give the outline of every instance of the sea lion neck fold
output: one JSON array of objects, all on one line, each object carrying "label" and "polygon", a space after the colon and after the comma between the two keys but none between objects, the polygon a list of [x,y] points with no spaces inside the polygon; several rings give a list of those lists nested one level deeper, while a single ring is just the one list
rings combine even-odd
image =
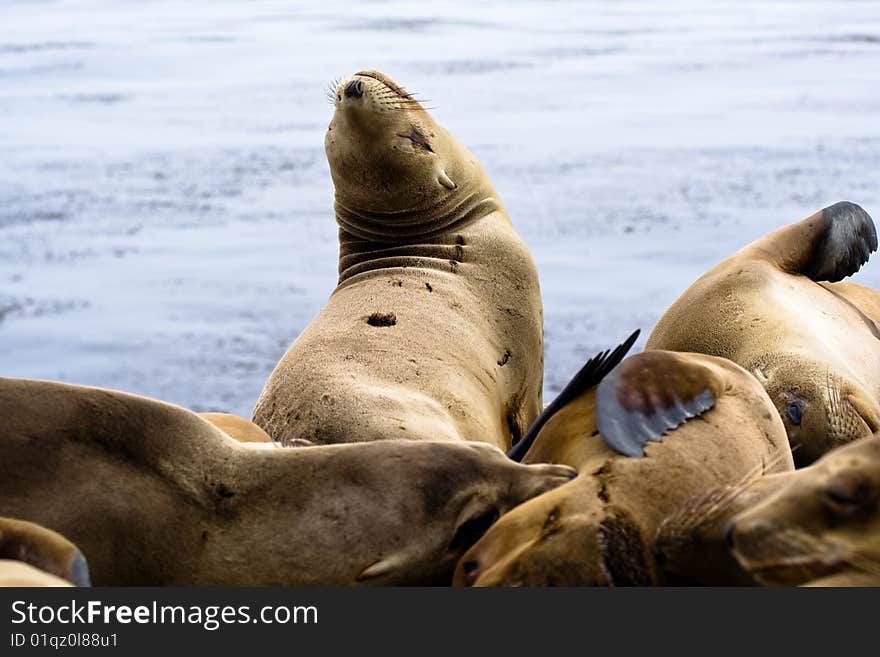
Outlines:
[{"label": "sea lion neck fold", "polygon": [[472,221],[502,207],[500,201],[492,195],[475,191],[468,193],[462,190],[433,206],[394,213],[373,212],[348,208],[338,195],[334,203],[336,218],[341,230],[363,240],[404,242],[421,238],[429,238],[443,232],[468,225]]}]

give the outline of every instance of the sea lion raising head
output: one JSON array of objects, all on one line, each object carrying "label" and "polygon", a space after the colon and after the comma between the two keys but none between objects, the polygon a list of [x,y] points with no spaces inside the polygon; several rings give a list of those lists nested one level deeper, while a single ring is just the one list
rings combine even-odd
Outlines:
[{"label": "sea lion raising head", "polygon": [[273,440],[286,444],[302,439],[321,444],[392,439],[485,441],[507,450],[540,413],[543,376],[542,308],[536,268],[526,246],[518,236],[489,179],[474,156],[431,117],[421,104],[389,77],[376,71],[362,71],[338,83],[331,92],[335,110],[325,137],[325,148],[335,189],[335,211],[339,232],[338,285],[321,311],[301,333],[271,374],[255,407],[253,419]]},{"label": "sea lion raising head", "polygon": [[336,207],[341,226],[365,237],[400,237],[439,230],[462,218],[462,214],[454,200],[464,200],[482,180],[482,176],[474,177],[473,169],[480,167],[461,145],[428,114],[417,100],[387,76],[377,71],[362,71],[340,82],[334,93],[335,112],[325,137],[325,147],[336,192]]}]

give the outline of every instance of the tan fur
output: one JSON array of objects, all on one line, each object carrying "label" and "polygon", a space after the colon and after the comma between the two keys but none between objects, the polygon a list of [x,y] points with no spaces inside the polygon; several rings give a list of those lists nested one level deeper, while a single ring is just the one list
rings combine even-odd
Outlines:
[{"label": "tan fur", "polygon": [[[340,228],[339,284],[323,309],[292,345],[271,375],[257,403],[253,420],[278,442],[304,439],[319,443],[384,439],[477,440],[507,448],[541,411],[542,367],[542,310],[537,274],[530,254],[515,231],[493,187],[476,159],[407,94],[380,72],[363,72],[341,82],[335,93],[336,110],[324,141],[336,192],[335,210]],[[360,81],[365,86],[363,98],[353,99],[344,95],[348,83]]]},{"label": "tan fur", "polygon": [[88,559],[95,585],[319,585],[448,583],[457,559],[478,537],[466,529],[470,520],[502,513],[529,498],[569,480],[574,472],[561,466],[524,466],[510,462],[498,448],[482,443],[393,441],[284,449],[271,444],[238,443],[194,413],[172,405],[120,392],[54,383],[0,378],[0,458],[6,475],[0,480],[0,514],[37,522],[74,540]]},{"label": "tan fur", "polygon": [[[2,586],[41,586],[70,585],[75,582],[74,570],[77,559],[83,558],[77,547],[63,536],[37,524],[13,518],[0,517],[0,581]],[[22,563],[42,573],[37,575],[27,568],[22,567]],[[60,578],[64,580],[63,584],[51,583]],[[33,584],[17,583],[26,581],[33,581]]]},{"label": "tan fur", "polygon": [[763,468],[750,473],[740,482],[701,493],[685,502],[676,512],[666,517],[659,527],[655,543],[655,557],[662,573],[663,582],[670,585],[730,586],[757,586],[754,577],[739,564],[727,545],[725,533],[731,519],[761,501],[784,485],[791,472],[763,474]]},{"label": "tan fur", "polygon": [[73,585],[66,580],[41,570],[21,561],[0,559],[0,587],[69,587]]},{"label": "tan fur", "polygon": [[271,442],[271,438],[258,426],[252,422],[236,415],[231,414],[210,412],[211,413],[199,413],[198,415],[212,424],[232,438],[241,442]]},{"label": "tan fur", "polygon": [[595,388],[574,399],[546,423],[525,459],[530,462],[566,463],[577,467],[580,474],[574,481],[526,503],[506,515],[460,560],[455,577],[456,584],[495,585],[589,585],[661,583],[661,577],[653,557],[653,540],[660,522],[695,494],[720,485],[732,484],[755,470],[780,471],[793,468],[784,430],[764,391],[752,377],[729,361],[696,354],[652,353],[630,357],[622,365],[648,363],[652,369],[668,370],[671,379],[694,385],[694,376],[676,376],[676,370],[685,369],[704,375],[705,387],[720,390],[714,407],[699,418],[687,422],[665,436],[660,443],[648,443],[644,458],[629,458],[611,450],[598,434],[595,416]]},{"label": "tan fur", "polygon": [[867,585],[867,581],[880,582],[880,434],[834,450],[811,466],[785,476],[784,484],[772,494],[734,517],[729,529],[734,554],[742,566],[763,584],[792,586],[812,582],[816,585],[839,586],[849,581],[856,585]]},{"label": "tan fur", "polygon": [[[760,379],[782,418],[799,465],[806,465],[836,447],[880,429],[880,334],[872,318],[877,318],[880,301],[879,293],[851,283],[818,283],[799,273],[789,273],[809,255],[821,212],[800,222],[787,226],[751,244],[720,263],[691,285],[662,316],[646,342],[646,348],[703,353],[731,359]],[[784,412],[787,404],[804,403],[801,426],[795,425]]]},{"label": "tan fur", "polygon": [[880,575],[854,571],[844,571],[844,572],[815,580],[802,585],[802,586],[814,588],[819,587],[880,587]]}]

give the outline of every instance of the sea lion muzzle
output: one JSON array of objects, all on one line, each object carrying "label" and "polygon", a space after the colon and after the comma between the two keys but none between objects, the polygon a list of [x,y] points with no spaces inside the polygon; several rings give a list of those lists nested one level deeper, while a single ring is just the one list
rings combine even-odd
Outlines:
[{"label": "sea lion muzzle", "polygon": [[358,80],[353,80],[345,87],[344,92],[345,97],[350,98],[362,98],[364,91],[364,85],[362,81]]}]

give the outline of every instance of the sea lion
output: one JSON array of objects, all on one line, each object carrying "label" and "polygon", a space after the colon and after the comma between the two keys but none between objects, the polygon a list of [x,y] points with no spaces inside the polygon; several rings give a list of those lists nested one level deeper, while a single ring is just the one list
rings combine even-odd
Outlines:
[{"label": "sea lion", "polygon": [[339,231],[339,282],[325,306],[290,347],[269,378],[256,405],[253,418],[274,440],[284,443],[298,437],[321,444],[382,439],[481,440],[507,449],[541,411],[543,364],[542,308],[537,273],[531,255],[514,229],[492,185],[475,157],[433,119],[413,97],[381,72],[363,71],[339,83],[333,93],[335,111],[326,134],[325,148],[335,189],[335,210]]},{"label": "sea lion", "polygon": [[728,542],[739,563],[763,585],[790,586],[810,583],[826,586],[880,584],[880,433],[832,451],[811,466],[786,475],[784,484],[774,493],[735,516],[726,530]]},{"label": "sea lion", "polygon": [[0,586],[52,586],[61,585],[90,586],[89,571],[86,560],[78,548],[63,536],[37,524],[13,518],[0,517]]},{"label": "sea lion", "polygon": [[86,555],[95,585],[270,585],[449,584],[456,560],[498,516],[525,500],[570,480],[574,471],[564,466],[525,466],[511,462],[499,449],[484,443],[425,441],[376,441],[371,443],[291,448],[236,441],[191,411],[155,400],[114,391],[49,382],[0,378],[0,458],[6,475],[0,480],[0,514],[37,522],[72,539]]},{"label": "sea lion", "polygon": [[241,442],[271,442],[271,438],[256,424],[239,416],[233,414],[213,412],[205,412],[197,414],[231,437]]},{"label": "sea lion", "polygon": [[[593,373],[582,371],[575,378],[576,388],[564,391],[569,400],[536,422],[537,434],[524,459],[528,462],[568,463],[581,473],[575,480],[518,507],[502,517],[462,558],[457,567],[454,583],[476,585],[646,585],[663,583],[653,555],[653,540],[661,520],[698,492],[737,481],[752,470],[780,471],[794,467],[783,426],[763,388],[749,374],[728,360],[702,355],[654,351],[633,355],[607,373],[622,356],[619,349],[610,358],[605,354],[587,364]],[[531,428],[523,440],[532,439]]]},{"label": "sea lion", "polygon": [[830,449],[880,430],[880,331],[875,319],[880,320],[880,294],[862,286],[834,283],[856,272],[878,246],[873,220],[860,206],[841,201],[797,223],[784,227],[746,246],[698,279],[665,312],[647,340],[646,348],[703,353],[728,358],[755,375],[763,384],[783,420],[799,466],[808,465]]}]

